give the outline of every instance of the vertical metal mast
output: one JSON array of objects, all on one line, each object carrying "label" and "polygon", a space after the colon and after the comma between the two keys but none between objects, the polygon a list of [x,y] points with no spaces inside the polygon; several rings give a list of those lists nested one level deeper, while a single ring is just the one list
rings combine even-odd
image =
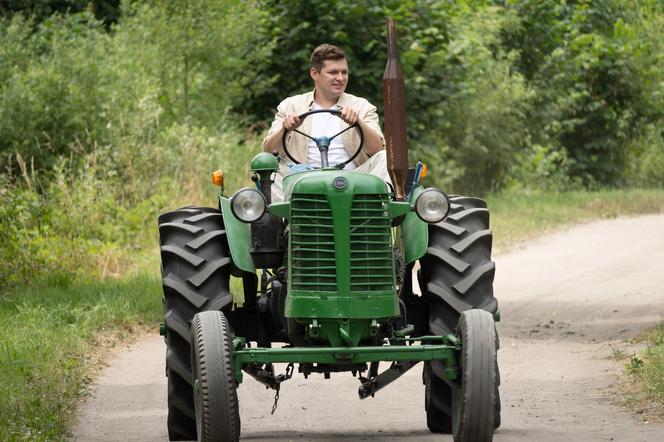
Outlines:
[{"label": "vertical metal mast", "polygon": [[396,32],[394,22],[390,17],[387,22],[387,62],[383,78],[384,118],[386,142],[387,165],[389,174],[395,189],[395,200],[401,200],[405,199],[405,187],[408,171],[408,149],[407,142],[405,84],[397,57]]}]

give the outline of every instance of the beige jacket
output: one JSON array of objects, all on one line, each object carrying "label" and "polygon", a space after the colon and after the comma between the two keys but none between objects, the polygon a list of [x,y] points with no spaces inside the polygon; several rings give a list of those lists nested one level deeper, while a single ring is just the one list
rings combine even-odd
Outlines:
[{"label": "beige jacket", "polygon": [[[263,142],[264,147],[268,137],[274,133],[282,129],[284,119],[291,114],[299,115],[313,109],[314,101],[314,90],[306,93],[289,97],[282,101],[277,108],[277,113],[269,131]],[[379,123],[376,107],[363,98],[358,97],[343,92],[338,101],[336,106],[339,110],[347,106],[357,111],[360,119],[369,127],[379,133],[382,139],[383,149],[385,148],[385,141]],[[289,132],[287,137],[288,149],[291,155],[301,163],[307,163],[308,139],[296,132]],[[358,130],[352,129],[340,135],[342,142],[347,151],[349,156],[353,155],[359,143]],[[306,134],[311,134],[312,118],[307,117],[298,130]],[[359,166],[370,157],[363,148],[353,162]],[[349,125],[342,121],[341,130],[346,129]],[[282,146],[280,146],[279,153],[284,155]]]}]

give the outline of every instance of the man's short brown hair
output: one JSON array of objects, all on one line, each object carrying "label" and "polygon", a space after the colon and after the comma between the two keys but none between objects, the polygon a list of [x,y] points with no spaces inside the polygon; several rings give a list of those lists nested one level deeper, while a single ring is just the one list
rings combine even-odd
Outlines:
[{"label": "man's short brown hair", "polygon": [[336,46],[328,44],[322,44],[317,47],[313,50],[310,60],[310,66],[319,73],[324,65],[324,61],[329,60],[340,60],[346,58],[345,54],[342,49]]}]

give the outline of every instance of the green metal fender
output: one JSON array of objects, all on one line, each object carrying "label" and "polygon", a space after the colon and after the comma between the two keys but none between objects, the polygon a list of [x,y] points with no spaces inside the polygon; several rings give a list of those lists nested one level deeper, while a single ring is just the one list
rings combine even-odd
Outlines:
[{"label": "green metal fender", "polygon": [[241,221],[234,216],[231,210],[229,198],[220,196],[219,201],[232,260],[233,263],[236,268],[245,272],[255,273],[256,269],[250,254],[251,236],[250,225]]},{"label": "green metal fender", "polygon": [[[409,264],[422,257],[426,252],[428,245],[428,224],[420,219],[414,211],[410,211],[406,216],[401,226],[401,233],[403,241],[402,249],[404,253],[406,264]],[[412,203],[417,197],[423,191],[423,187],[419,186],[414,191],[410,199]]]}]

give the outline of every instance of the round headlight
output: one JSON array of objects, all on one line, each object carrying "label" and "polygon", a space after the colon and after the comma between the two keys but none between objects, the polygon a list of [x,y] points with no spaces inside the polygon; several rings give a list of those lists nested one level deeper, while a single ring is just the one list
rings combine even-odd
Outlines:
[{"label": "round headlight", "polygon": [[257,190],[248,188],[244,188],[235,193],[231,199],[231,209],[236,218],[244,222],[249,223],[256,221],[265,213],[266,207],[266,202],[264,196]]},{"label": "round headlight", "polygon": [[446,194],[438,189],[428,188],[423,191],[417,198],[415,202],[415,210],[418,216],[424,221],[428,223],[436,223],[442,221],[448,214],[450,206],[449,200]]}]

